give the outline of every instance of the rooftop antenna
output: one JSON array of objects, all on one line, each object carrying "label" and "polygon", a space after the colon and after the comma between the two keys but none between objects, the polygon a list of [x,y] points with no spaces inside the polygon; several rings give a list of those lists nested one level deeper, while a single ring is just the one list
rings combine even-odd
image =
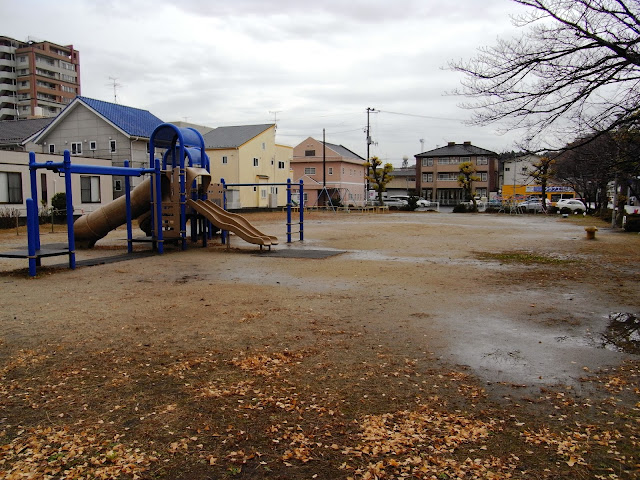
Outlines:
[{"label": "rooftop antenna", "polygon": [[113,87],[114,103],[117,103],[117,88],[123,85],[117,83],[117,79],[118,78],[109,76],[108,78],[112,82],[108,85],[112,85]]},{"label": "rooftop antenna", "polygon": [[281,111],[269,111],[269,113],[274,115],[274,123],[276,126],[276,130],[277,128],[277,114],[283,112]]}]

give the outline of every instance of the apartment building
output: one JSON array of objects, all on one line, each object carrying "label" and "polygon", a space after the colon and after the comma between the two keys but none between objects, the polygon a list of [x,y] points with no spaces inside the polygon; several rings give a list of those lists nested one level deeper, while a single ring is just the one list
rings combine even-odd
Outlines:
[{"label": "apartment building", "polygon": [[465,200],[463,189],[458,185],[459,165],[465,162],[472,162],[476,170],[476,175],[480,179],[472,184],[477,196],[488,197],[490,192],[496,192],[498,188],[498,153],[474,146],[469,141],[459,145],[450,141],[447,146],[442,147],[415,155],[416,161],[416,189],[420,196],[428,200],[437,201],[442,205],[456,205]]},{"label": "apartment building", "polygon": [[80,85],[80,54],[72,45],[62,46],[46,41],[37,41],[33,40],[21,41],[0,35],[0,120],[14,120],[38,117],[56,117],[76,96],[81,94]]},{"label": "apartment building", "polygon": [[274,207],[286,205],[287,199],[286,186],[276,184],[284,184],[290,176],[290,167],[293,148],[275,143],[276,124],[261,124],[220,127],[211,130],[203,136],[205,143],[206,152],[209,157],[212,179],[217,183],[222,177],[227,184],[241,184],[245,186],[233,186],[226,191],[228,209]]},{"label": "apartment building", "polygon": [[366,168],[364,164],[367,160],[344,146],[320,141],[309,137],[293,148],[293,158],[291,164],[295,181],[304,180],[304,199],[306,205],[323,205],[328,203],[326,196],[330,197],[334,204],[337,200],[344,205],[362,205],[366,202],[365,185]]}]

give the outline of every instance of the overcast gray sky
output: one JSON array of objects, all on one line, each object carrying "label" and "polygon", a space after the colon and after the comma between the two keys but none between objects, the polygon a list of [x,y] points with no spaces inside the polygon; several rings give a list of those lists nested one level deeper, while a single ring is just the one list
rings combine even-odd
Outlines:
[{"label": "overcast gray sky", "polygon": [[224,0],[146,1],[41,0],[0,1],[3,34],[23,41],[29,36],[63,45],[71,44],[80,51],[82,95],[107,101],[114,101],[112,78],[116,78],[118,103],[148,110],[165,121],[185,120],[212,127],[277,122],[277,142],[293,146],[309,136],[321,140],[324,127],[327,142],[340,144],[366,157],[365,127],[367,106],[381,111],[370,115],[372,140],[371,153],[399,166],[406,154],[412,163],[414,154],[429,150],[447,143],[469,141],[478,146],[498,152],[513,149],[518,134],[501,134],[499,125],[481,128],[464,125],[471,113],[458,106],[464,99],[445,94],[460,84],[460,74],[445,69],[448,61],[472,58],[479,46],[494,45],[497,37],[508,38],[518,34],[509,15],[523,11],[510,0],[366,0]]}]

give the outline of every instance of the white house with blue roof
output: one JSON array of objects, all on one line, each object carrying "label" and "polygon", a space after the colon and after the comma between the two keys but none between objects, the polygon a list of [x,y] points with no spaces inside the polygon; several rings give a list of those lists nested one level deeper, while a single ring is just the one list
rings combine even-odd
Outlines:
[{"label": "white house with blue roof", "polygon": [[[129,160],[132,167],[146,167],[149,163],[148,145],[151,134],[157,126],[164,122],[149,111],[85,97],[78,96],[45,128],[35,140],[36,144],[41,147],[43,153],[54,155],[62,155],[65,150],[69,150],[72,156],[111,160],[112,166],[122,166],[125,160]],[[124,183],[122,177],[113,177],[114,198],[124,194]],[[132,185],[143,180],[133,176]]]}]

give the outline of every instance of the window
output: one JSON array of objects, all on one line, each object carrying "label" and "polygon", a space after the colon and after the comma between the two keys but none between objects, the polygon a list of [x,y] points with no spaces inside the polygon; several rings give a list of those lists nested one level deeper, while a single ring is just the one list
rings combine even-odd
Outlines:
[{"label": "window", "polygon": [[267,197],[267,190],[263,188],[260,189],[260,194],[262,199],[266,199]]},{"label": "window", "polygon": [[22,195],[22,184],[21,173],[17,172],[0,172],[0,203],[21,204],[23,200]]},{"label": "window", "polygon": [[222,156],[222,164],[228,164],[228,157],[226,156]]},{"label": "window", "polygon": [[109,142],[110,148],[110,153],[115,153],[116,151],[116,140],[110,140],[110,144]]},{"label": "window", "polygon": [[346,168],[342,167],[342,175],[346,174],[345,173],[345,169]]},{"label": "window", "polygon": [[80,176],[81,186],[81,203],[100,203],[100,176]]},{"label": "window", "polygon": [[262,150],[265,150],[266,148],[266,143],[264,142],[262,142],[261,147],[262,145]]},{"label": "window", "polygon": [[488,165],[488,158],[485,156],[479,156],[481,157],[477,157],[476,164],[479,165]]},{"label": "window", "polygon": [[305,150],[305,156],[315,156],[315,150]]},{"label": "window", "polygon": [[278,164],[278,169],[285,169],[285,162],[283,161],[279,161]]},{"label": "window", "polygon": [[422,181],[428,183],[432,183],[433,181],[433,174],[431,173],[423,173],[422,176]]},{"label": "window", "polygon": [[526,173],[528,172],[528,168],[527,166],[523,166],[522,169],[522,173]]},{"label": "window", "polygon": [[90,150],[95,151],[97,148],[97,142],[95,141],[91,141],[90,144]]},{"label": "window", "polygon": [[305,175],[315,175],[316,173],[316,168],[314,167],[305,167],[304,171]]},{"label": "window", "polygon": [[278,187],[274,186],[270,187],[270,193],[273,194],[277,194],[278,192]]},{"label": "window", "polygon": [[46,173],[41,173],[41,200],[45,205],[48,201],[47,177]]},{"label": "window", "polygon": [[254,167],[258,167],[259,165],[259,159],[254,157],[253,160],[253,165]]},{"label": "window", "polygon": [[333,167],[328,167],[328,175],[333,175]]},{"label": "window", "polygon": [[433,166],[433,158],[423,158],[422,161],[422,165],[423,167],[428,166]]},{"label": "window", "polygon": [[480,181],[486,182],[487,180],[487,173],[485,172],[481,172],[480,175]]},{"label": "window", "polygon": [[19,57],[19,62],[22,63],[23,63],[27,62],[27,58],[26,56],[23,56]]},{"label": "window", "polygon": [[457,181],[458,179],[458,173],[438,173],[438,180],[441,181]]},{"label": "window", "polygon": [[48,149],[48,150],[50,154],[54,154],[55,152],[55,144],[49,144]]},{"label": "window", "polygon": [[506,167],[504,168],[505,172],[509,172],[510,171],[510,167]]},{"label": "window", "polygon": [[122,180],[118,179],[115,179],[114,182],[114,191],[120,192],[121,190],[122,192]]},{"label": "window", "polygon": [[82,154],[82,143],[80,142],[72,142],[71,145],[71,154],[74,155],[78,155]]}]

